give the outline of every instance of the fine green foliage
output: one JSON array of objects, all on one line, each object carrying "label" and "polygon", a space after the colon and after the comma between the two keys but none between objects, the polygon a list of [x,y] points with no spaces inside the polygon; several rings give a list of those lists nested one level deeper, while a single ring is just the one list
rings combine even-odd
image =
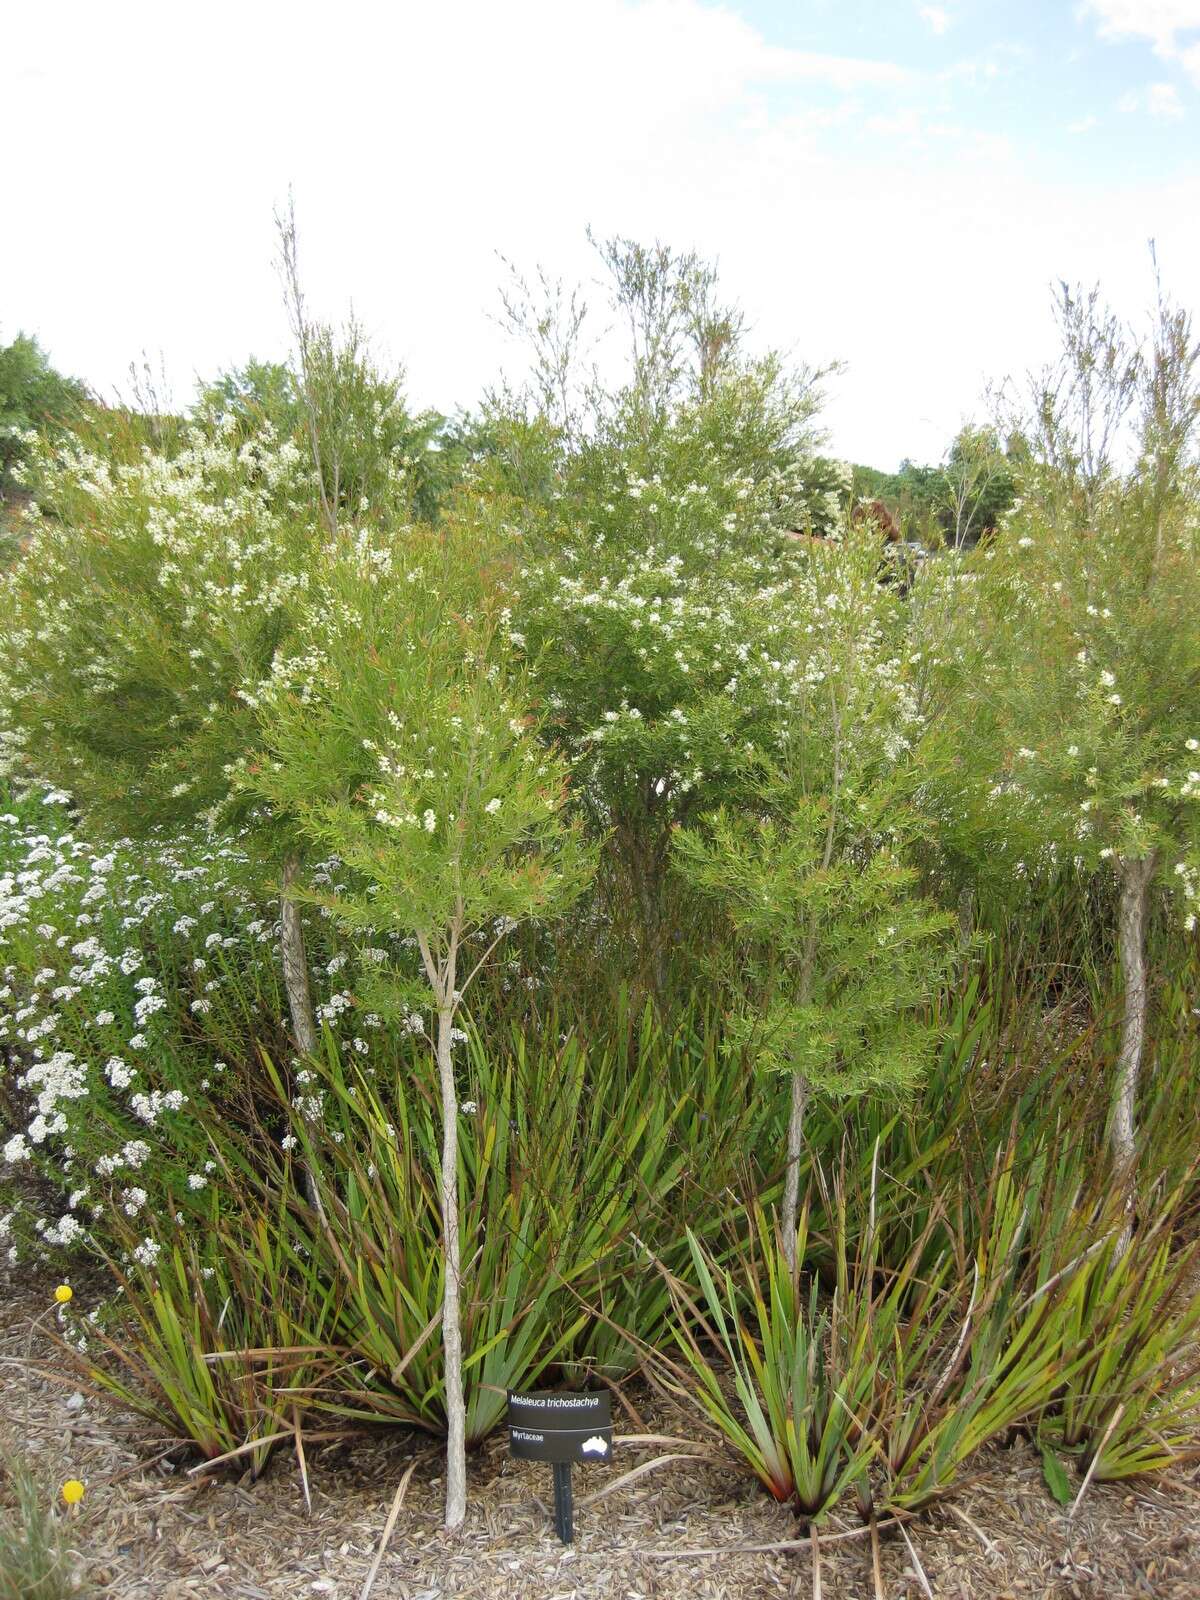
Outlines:
[{"label": "fine green foliage", "polygon": [[[555,911],[578,892],[588,860],[562,816],[567,776],[564,762],[541,746],[528,682],[505,657],[501,598],[488,593],[488,555],[496,550],[496,529],[470,518],[451,519],[437,534],[417,527],[390,541],[366,537],[332,547],[313,570],[314,603],[262,694],[262,753],[238,764],[239,784],[297,822],[321,849],[334,851],[359,877],[343,894],[313,893],[352,934],[397,929],[426,943],[435,965],[444,962],[452,943],[463,951],[462,994],[476,965],[465,945],[488,925]],[[391,1012],[425,992],[391,973],[377,988]]]},{"label": "fine green foliage", "polygon": [[89,814],[119,833],[140,833],[212,813],[229,799],[228,764],[253,738],[255,697],[305,586],[304,570],[314,531],[302,504],[311,497],[311,475],[298,448],[266,431],[241,444],[230,421],[216,432],[195,424],[173,456],[145,452],[113,461],[74,443],[39,452],[30,474],[39,499],[26,512],[23,557],[0,581],[7,641],[0,670],[0,767],[64,786]]},{"label": "fine green foliage", "polygon": [[24,1459],[9,1460],[0,1472],[0,1600],[69,1600],[73,1597],[85,1597],[92,1592],[79,1572],[67,1526],[53,1513],[51,1495]]},{"label": "fine green foliage", "polygon": [[796,1224],[804,1103],[810,1091],[907,1090],[927,1066],[937,1031],[922,1016],[957,958],[947,935],[953,919],[917,891],[911,850],[928,829],[916,801],[929,765],[926,730],[900,650],[897,593],[879,580],[878,538],[867,523],[850,520],[835,539],[815,542],[789,595],[790,622],[775,645],[785,662],[782,702],[790,713],[769,756],[752,749],[743,760],[742,803],[736,812],[726,808],[675,834],[674,861],[692,888],[720,904],[733,930],[732,981],[744,1008],[731,1027],[764,1067],[791,1076],[782,1226],[787,1234]]},{"label": "fine green foliage", "polygon": [[60,433],[63,428],[80,419],[88,397],[81,384],[56,372],[36,339],[20,333],[10,343],[0,348],[0,496],[13,489],[21,474],[13,469],[27,454],[37,435],[49,436]]},{"label": "fine green foliage", "polygon": [[945,937],[952,919],[915,891],[917,873],[902,858],[918,827],[916,817],[880,784],[846,814],[831,803],[797,794],[787,778],[774,775],[756,789],[764,815],[756,821],[718,812],[703,831],[679,832],[675,859],[697,889],[722,901],[739,941],[740,975],[750,1008],[730,1021],[731,1034],[769,1071],[800,1074],[810,1086],[832,1094],[909,1090],[921,1077],[936,1047],[939,1023],[929,1007],[955,958]]}]

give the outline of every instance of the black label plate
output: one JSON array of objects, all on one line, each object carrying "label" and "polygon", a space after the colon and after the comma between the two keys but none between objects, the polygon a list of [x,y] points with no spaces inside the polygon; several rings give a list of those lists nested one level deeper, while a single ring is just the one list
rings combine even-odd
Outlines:
[{"label": "black label plate", "polygon": [[607,1391],[573,1393],[548,1391],[521,1394],[510,1391],[508,1395],[508,1420],[511,1454],[519,1459],[558,1463],[608,1462],[612,1451],[611,1397]]}]

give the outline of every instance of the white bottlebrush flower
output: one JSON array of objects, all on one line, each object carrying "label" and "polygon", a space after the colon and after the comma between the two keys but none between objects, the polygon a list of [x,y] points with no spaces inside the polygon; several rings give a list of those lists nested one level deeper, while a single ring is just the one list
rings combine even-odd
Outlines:
[{"label": "white bottlebrush flower", "polygon": [[8,1140],[0,1153],[5,1162],[14,1165],[29,1158],[30,1150],[24,1134],[17,1133]]},{"label": "white bottlebrush flower", "polygon": [[121,1090],[127,1088],[132,1080],[136,1075],[136,1070],[130,1067],[120,1058],[113,1056],[107,1061],[104,1069],[106,1077],[114,1089]]},{"label": "white bottlebrush flower", "polygon": [[140,1242],[133,1252],[134,1259],[144,1267],[151,1268],[155,1265],[161,1252],[161,1248],[156,1241],[147,1237]]}]

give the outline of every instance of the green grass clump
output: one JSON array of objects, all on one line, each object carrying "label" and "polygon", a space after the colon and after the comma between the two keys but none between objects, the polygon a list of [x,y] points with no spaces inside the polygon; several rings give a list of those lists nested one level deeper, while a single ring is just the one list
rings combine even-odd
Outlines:
[{"label": "green grass clump", "polygon": [[65,1523],[55,1515],[48,1496],[27,1463],[19,1460],[9,1466],[3,1484],[3,1501],[0,1505],[0,1600],[61,1600],[65,1597],[85,1597],[90,1591],[78,1573]]}]

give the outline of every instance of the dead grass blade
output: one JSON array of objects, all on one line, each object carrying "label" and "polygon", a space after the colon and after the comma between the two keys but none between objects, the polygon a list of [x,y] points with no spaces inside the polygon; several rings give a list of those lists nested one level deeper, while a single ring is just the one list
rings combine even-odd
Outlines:
[{"label": "dead grass blade", "polygon": [[415,1455],[402,1476],[397,1488],[376,1552],[360,1593],[359,1600],[368,1600],[388,1543],[404,1499],[409,1482],[420,1458]]}]

